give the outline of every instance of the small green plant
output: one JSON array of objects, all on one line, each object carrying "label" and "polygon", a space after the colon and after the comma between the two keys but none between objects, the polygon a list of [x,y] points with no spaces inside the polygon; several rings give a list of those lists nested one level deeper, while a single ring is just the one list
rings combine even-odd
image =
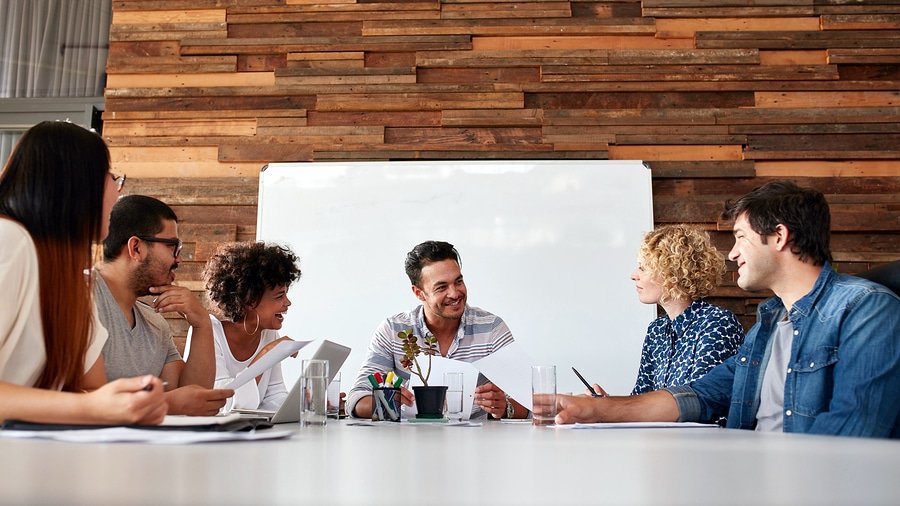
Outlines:
[{"label": "small green plant", "polygon": [[[413,333],[413,329],[405,329],[396,334],[401,341],[404,354],[404,358],[400,361],[402,366],[418,376],[422,381],[424,386],[428,387],[428,381],[431,371],[431,358],[438,353],[437,338],[431,335],[426,335],[424,338],[425,348],[421,347],[418,343],[418,339]],[[421,353],[428,357],[426,372],[423,374],[422,368],[418,362],[417,358]]]}]

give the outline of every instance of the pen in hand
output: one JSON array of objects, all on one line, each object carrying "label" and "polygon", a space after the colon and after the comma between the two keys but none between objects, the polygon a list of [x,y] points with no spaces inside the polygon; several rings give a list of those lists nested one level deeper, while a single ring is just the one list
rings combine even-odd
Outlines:
[{"label": "pen in hand", "polygon": [[572,369],[574,373],[575,373],[580,380],[587,388],[593,397],[600,397],[600,396],[594,389],[584,378],[573,366]]},{"label": "pen in hand", "polygon": [[[152,391],[153,387],[153,383],[149,383],[141,390],[148,391]],[[164,389],[168,386],[168,382],[164,381],[162,383],[163,390]]]}]

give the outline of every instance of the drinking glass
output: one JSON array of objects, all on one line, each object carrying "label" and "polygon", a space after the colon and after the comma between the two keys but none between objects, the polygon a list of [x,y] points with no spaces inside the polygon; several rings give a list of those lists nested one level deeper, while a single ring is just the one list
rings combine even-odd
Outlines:
[{"label": "drinking glass", "polygon": [[300,427],[324,427],[326,423],[327,412],[328,369],[329,365],[328,360],[302,360],[301,387],[301,402]]},{"label": "drinking glass", "polygon": [[338,419],[340,415],[340,398],[341,378],[341,374],[339,371],[329,384],[327,391],[327,416],[330,418]]},{"label": "drinking glass", "polygon": [[463,415],[463,372],[448,372],[444,374],[444,382],[447,387],[446,399],[447,411],[446,415],[449,420],[461,420]]},{"label": "drinking glass", "polygon": [[532,366],[533,416],[533,424],[537,426],[555,425],[557,384],[556,381],[556,366]]}]

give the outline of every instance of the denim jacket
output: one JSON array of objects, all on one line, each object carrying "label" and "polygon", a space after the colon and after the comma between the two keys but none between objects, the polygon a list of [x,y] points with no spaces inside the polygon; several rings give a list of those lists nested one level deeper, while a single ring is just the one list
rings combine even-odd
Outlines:
[{"label": "denim jacket", "polygon": [[[795,303],[787,316],[793,324],[794,335],[784,391],[784,432],[793,432],[852,436],[900,438],[900,299],[884,287],[860,278],[838,274],[826,263],[811,291]],[[729,428],[751,429],[755,427],[763,377],[771,350],[771,341],[777,322],[783,319],[786,311],[781,300],[775,296],[758,306],[757,322],[751,329],[738,353],[712,370],[704,377],[688,385],[666,389],[676,397],[681,421],[710,421],[727,411]]]}]

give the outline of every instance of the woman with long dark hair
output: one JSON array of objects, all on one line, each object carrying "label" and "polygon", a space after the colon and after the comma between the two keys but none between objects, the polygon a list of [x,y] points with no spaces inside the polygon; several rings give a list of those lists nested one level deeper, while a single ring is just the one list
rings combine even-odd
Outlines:
[{"label": "woman with long dark hair", "polygon": [[0,176],[0,354],[0,419],[77,423],[159,423],[167,410],[158,378],[148,377],[123,379],[105,385],[102,363],[98,358],[107,334],[97,319],[91,296],[90,278],[86,274],[92,263],[92,245],[106,236],[110,210],[125,178],[111,175],[108,148],[97,134],[67,122],[43,122],[29,129],[19,141]]}]

